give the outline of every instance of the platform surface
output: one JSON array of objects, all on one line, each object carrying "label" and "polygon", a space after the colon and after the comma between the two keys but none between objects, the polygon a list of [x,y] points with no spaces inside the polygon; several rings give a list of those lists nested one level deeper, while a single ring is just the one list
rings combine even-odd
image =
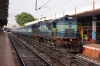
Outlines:
[{"label": "platform surface", "polygon": [[100,44],[86,44],[84,45],[83,46],[83,47],[87,47],[88,48],[100,50]]},{"label": "platform surface", "polygon": [[11,44],[10,43],[6,32],[0,32],[0,66],[15,66],[15,63],[13,55],[11,49]]}]

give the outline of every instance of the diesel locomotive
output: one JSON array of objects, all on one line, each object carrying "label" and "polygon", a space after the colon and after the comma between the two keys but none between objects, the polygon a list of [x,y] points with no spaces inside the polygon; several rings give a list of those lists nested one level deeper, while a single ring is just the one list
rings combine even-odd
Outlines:
[{"label": "diesel locomotive", "polygon": [[20,33],[20,34],[31,37],[32,38],[35,40],[40,41],[38,42],[42,42],[47,45],[61,46],[66,48],[69,52],[81,52],[82,50],[82,46],[83,48],[82,44],[82,40],[80,35],[80,31],[79,33],[80,29],[78,27],[78,22],[76,17],[68,16],[70,15],[65,15],[64,17],[53,19],[41,21],[35,22],[33,22],[33,24],[17,28],[12,29],[12,32]]}]

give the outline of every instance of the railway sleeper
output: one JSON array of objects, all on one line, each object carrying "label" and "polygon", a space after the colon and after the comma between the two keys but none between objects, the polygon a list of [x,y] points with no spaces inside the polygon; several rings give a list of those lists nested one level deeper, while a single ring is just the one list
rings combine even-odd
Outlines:
[{"label": "railway sleeper", "polygon": [[87,61],[83,59],[76,59],[73,61],[77,61],[77,62],[86,66],[91,66],[91,62]]},{"label": "railway sleeper", "polygon": [[[54,53],[55,52],[55,50],[51,50],[51,49],[45,48],[43,47],[44,45],[41,44],[42,46],[39,46],[40,44],[38,45],[35,43],[36,46],[37,46],[37,48],[39,48],[41,50],[42,49],[44,51],[46,49],[45,53],[48,53],[48,50],[49,50],[49,54],[54,57],[53,58],[58,58],[59,56],[56,55],[60,53]],[[77,59],[80,60],[80,62],[82,62],[83,64],[90,64],[90,66],[91,66],[91,64],[93,65],[93,64],[87,61],[88,63],[86,63],[83,60]],[[80,65],[81,63],[77,62],[78,65],[82,66],[82,65]],[[71,59],[68,57],[68,59]],[[78,56],[77,58],[79,58]],[[32,42],[30,43],[31,44]],[[73,61],[76,62],[76,61]],[[94,64],[94,65],[96,65]],[[24,37],[25,38],[25,37]],[[23,38],[22,39],[23,39]],[[29,41],[30,42],[30,41]],[[39,46],[39,47],[38,46]],[[51,47],[52,48],[52,47]],[[40,48],[41,48],[41,49]],[[43,48],[43,49],[42,48]],[[51,50],[51,51],[50,50]],[[52,52],[53,51],[53,52]],[[76,58],[76,57],[75,58]],[[84,66],[84,65],[83,66]]]},{"label": "railway sleeper", "polygon": [[58,61],[60,61],[60,57],[59,57],[54,54],[48,54],[50,57]]},{"label": "railway sleeper", "polygon": [[71,61],[71,63],[73,63],[77,65],[78,66],[86,66],[84,65],[79,62],[75,61]]},{"label": "railway sleeper", "polygon": [[87,58],[83,58],[81,57],[75,56],[76,59],[81,60],[84,62],[93,63],[91,61],[85,60]]}]

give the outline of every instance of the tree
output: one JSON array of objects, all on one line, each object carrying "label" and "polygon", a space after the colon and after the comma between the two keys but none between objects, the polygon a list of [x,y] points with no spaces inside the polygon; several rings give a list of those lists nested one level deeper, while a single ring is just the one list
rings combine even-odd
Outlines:
[{"label": "tree", "polygon": [[35,21],[37,19],[35,18],[30,14],[25,12],[20,13],[22,14],[18,14],[14,17],[16,18],[16,22],[21,26],[22,26],[26,23],[33,21]]},{"label": "tree", "polygon": [[46,19],[46,17],[42,17],[39,19]]}]

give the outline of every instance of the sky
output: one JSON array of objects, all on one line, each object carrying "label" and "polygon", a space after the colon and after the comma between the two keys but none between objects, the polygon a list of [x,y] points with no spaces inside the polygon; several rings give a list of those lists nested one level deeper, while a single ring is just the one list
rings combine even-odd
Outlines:
[{"label": "sky", "polygon": [[[23,12],[27,12],[33,15],[34,17],[39,19],[40,18],[44,16],[47,17],[51,16],[55,14],[62,14],[63,16],[63,11],[67,12],[68,11],[69,12],[74,10],[76,8],[74,7],[80,8],[85,7],[91,5],[92,5],[93,1],[96,1],[96,3],[100,0],[37,0],[37,9],[40,7],[43,7],[40,9],[36,11],[35,8],[35,4],[36,0],[9,0],[9,14],[8,21],[8,25],[15,25],[16,23],[15,19],[15,15],[19,14]],[[45,5],[43,4],[47,4]],[[43,6],[44,5],[44,7],[41,6]]]}]

